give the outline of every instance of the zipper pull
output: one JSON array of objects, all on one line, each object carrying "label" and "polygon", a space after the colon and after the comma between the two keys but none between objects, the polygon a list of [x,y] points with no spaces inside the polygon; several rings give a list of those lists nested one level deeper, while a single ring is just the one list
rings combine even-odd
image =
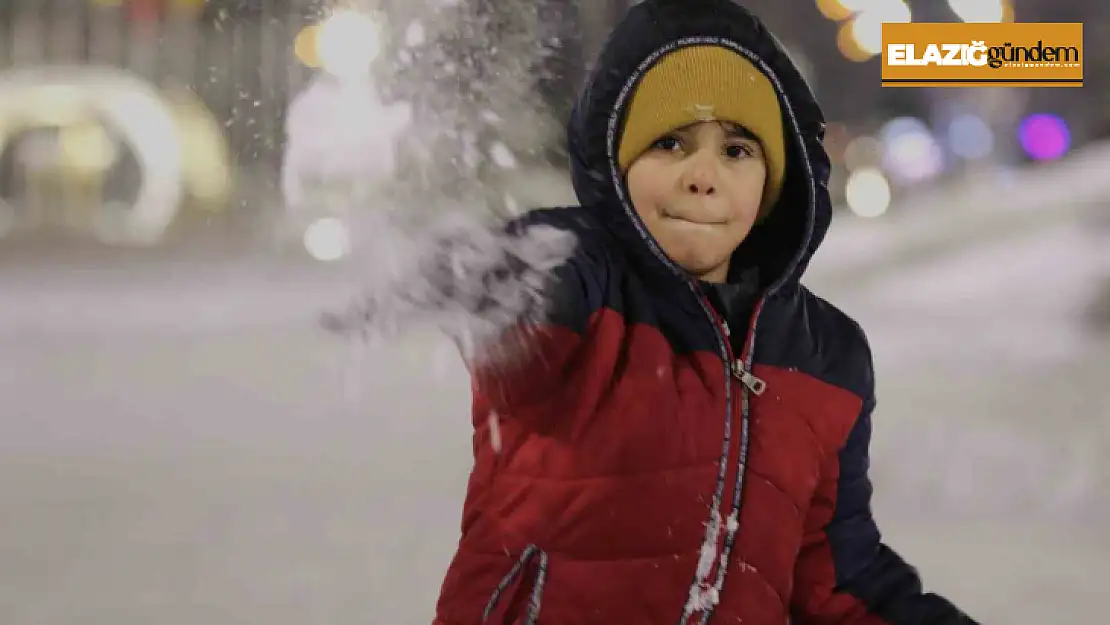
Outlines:
[{"label": "zipper pull", "polygon": [[766,383],[749,371],[745,369],[741,360],[735,360],[733,367],[733,375],[750,391],[757,396],[763,394],[766,389]]}]

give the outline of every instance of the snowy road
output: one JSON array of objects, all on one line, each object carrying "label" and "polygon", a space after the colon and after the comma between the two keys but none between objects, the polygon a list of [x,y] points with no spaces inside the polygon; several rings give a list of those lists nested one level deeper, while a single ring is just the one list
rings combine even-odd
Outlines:
[{"label": "snowy road", "polygon": [[[245,273],[218,280],[202,269],[179,269],[172,279],[153,271],[74,275],[56,269],[32,274],[21,270],[0,274],[0,393],[5,399],[0,441],[0,618],[3,625],[228,625],[238,623],[281,625],[426,624],[453,543],[469,456],[467,381],[453,352],[431,339],[361,355],[314,331],[312,315],[340,292],[341,282]],[[923,571],[931,588],[945,592],[985,622],[1013,625],[1090,625],[1103,619],[1105,579],[1109,573],[1110,453],[1110,337],[1090,335],[1079,322],[1103,249],[1075,225],[1059,225],[914,263],[875,280],[819,291],[858,317],[869,331],[879,368],[880,400],[874,453],[879,517],[890,541]]]}]

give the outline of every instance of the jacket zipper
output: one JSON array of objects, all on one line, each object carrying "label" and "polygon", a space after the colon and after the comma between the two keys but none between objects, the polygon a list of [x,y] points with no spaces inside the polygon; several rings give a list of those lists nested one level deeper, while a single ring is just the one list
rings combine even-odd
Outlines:
[{"label": "jacket zipper", "polygon": [[748,449],[750,433],[749,414],[749,406],[750,396],[762,394],[766,389],[766,383],[751,372],[751,364],[754,358],[755,329],[765,301],[770,293],[766,293],[758,299],[754,308],[745,339],[746,359],[743,350],[739,359],[734,357],[730,339],[731,331],[725,319],[721,318],[719,329],[725,335],[726,354],[731,364],[730,368],[731,376],[741,382],[742,390],[741,394],[740,427],[737,460],[737,472],[733,488],[733,494],[729,513],[725,520],[726,528],[723,547],[719,551],[717,573],[712,585],[708,588],[712,602],[702,612],[699,625],[707,625],[713,614],[723,588],[731,558],[731,553],[739,527],[739,518],[748,457]]},{"label": "jacket zipper", "polygon": [[[724,575],[735,534],[738,528],[740,490],[747,462],[746,455],[748,431],[747,420],[748,393],[761,394],[766,390],[766,383],[752,373],[743,360],[734,356],[731,344],[731,329],[726,320],[714,311],[712,304],[697,285],[693,284],[693,288],[722,345],[722,356],[729,372],[725,374],[726,390],[726,416],[730,433],[734,410],[731,392],[727,391],[733,377],[741,382],[744,391],[741,396],[740,440],[738,444],[737,473],[729,512],[724,516],[724,491],[720,493],[721,501],[709,523],[725,530],[724,547],[718,547],[719,536],[713,536],[716,566],[706,572],[705,579],[695,578],[695,585],[691,587],[691,602],[696,591],[699,597],[698,606],[705,604],[700,599],[703,593],[708,596],[709,605],[684,612],[678,624],[686,625],[690,616],[699,610],[702,614],[700,622],[704,625],[712,614],[723,586]],[[729,442],[722,456],[721,487],[727,486],[724,481],[732,455],[732,434],[727,434]],[[761,300],[754,309],[751,328],[761,308]],[[692,604],[688,600],[687,609]]]},{"label": "jacket zipper", "polygon": [[[756,395],[762,395],[766,389],[766,383],[747,368],[743,360],[734,358],[730,348],[728,356],[732,360],[732,364],[731,368],[733,377],[739,380],[747,390]],[[731,336],[731,330],[726,320],[721,320],[721,325],[725,334],[726,340]]]}]

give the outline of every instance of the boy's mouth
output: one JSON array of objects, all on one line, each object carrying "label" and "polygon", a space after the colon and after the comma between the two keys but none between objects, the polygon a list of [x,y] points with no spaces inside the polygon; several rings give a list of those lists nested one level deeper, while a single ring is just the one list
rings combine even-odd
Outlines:
[{"label": "boy's mouth", "polygon": [[718,219],[700,218],[696,218],[683,215],[667,209],[662,209],[662,216],[668,219],[698,225],[710,226],[721,225],[725,225],[726,221]]}]

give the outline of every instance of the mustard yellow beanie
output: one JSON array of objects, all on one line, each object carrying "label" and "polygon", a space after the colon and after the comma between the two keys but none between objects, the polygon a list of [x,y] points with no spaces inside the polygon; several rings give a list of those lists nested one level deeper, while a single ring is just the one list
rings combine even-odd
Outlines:
[{"label": "mustard yellow beanie", "polygon": [[644,76],[632,96],[618,151],[618,164],[625,173],[635,160],[665,133],[702,121],[724,121],[741,125],[753,133],[761,142],[766,163],[767,175],[760,213],[761,218],[767,214],[779,197],[785,173],[786,154],[779,98],[770,80],[743,56],[726,48],[712,45],[698,45],[681,48],[664,56]]}]

